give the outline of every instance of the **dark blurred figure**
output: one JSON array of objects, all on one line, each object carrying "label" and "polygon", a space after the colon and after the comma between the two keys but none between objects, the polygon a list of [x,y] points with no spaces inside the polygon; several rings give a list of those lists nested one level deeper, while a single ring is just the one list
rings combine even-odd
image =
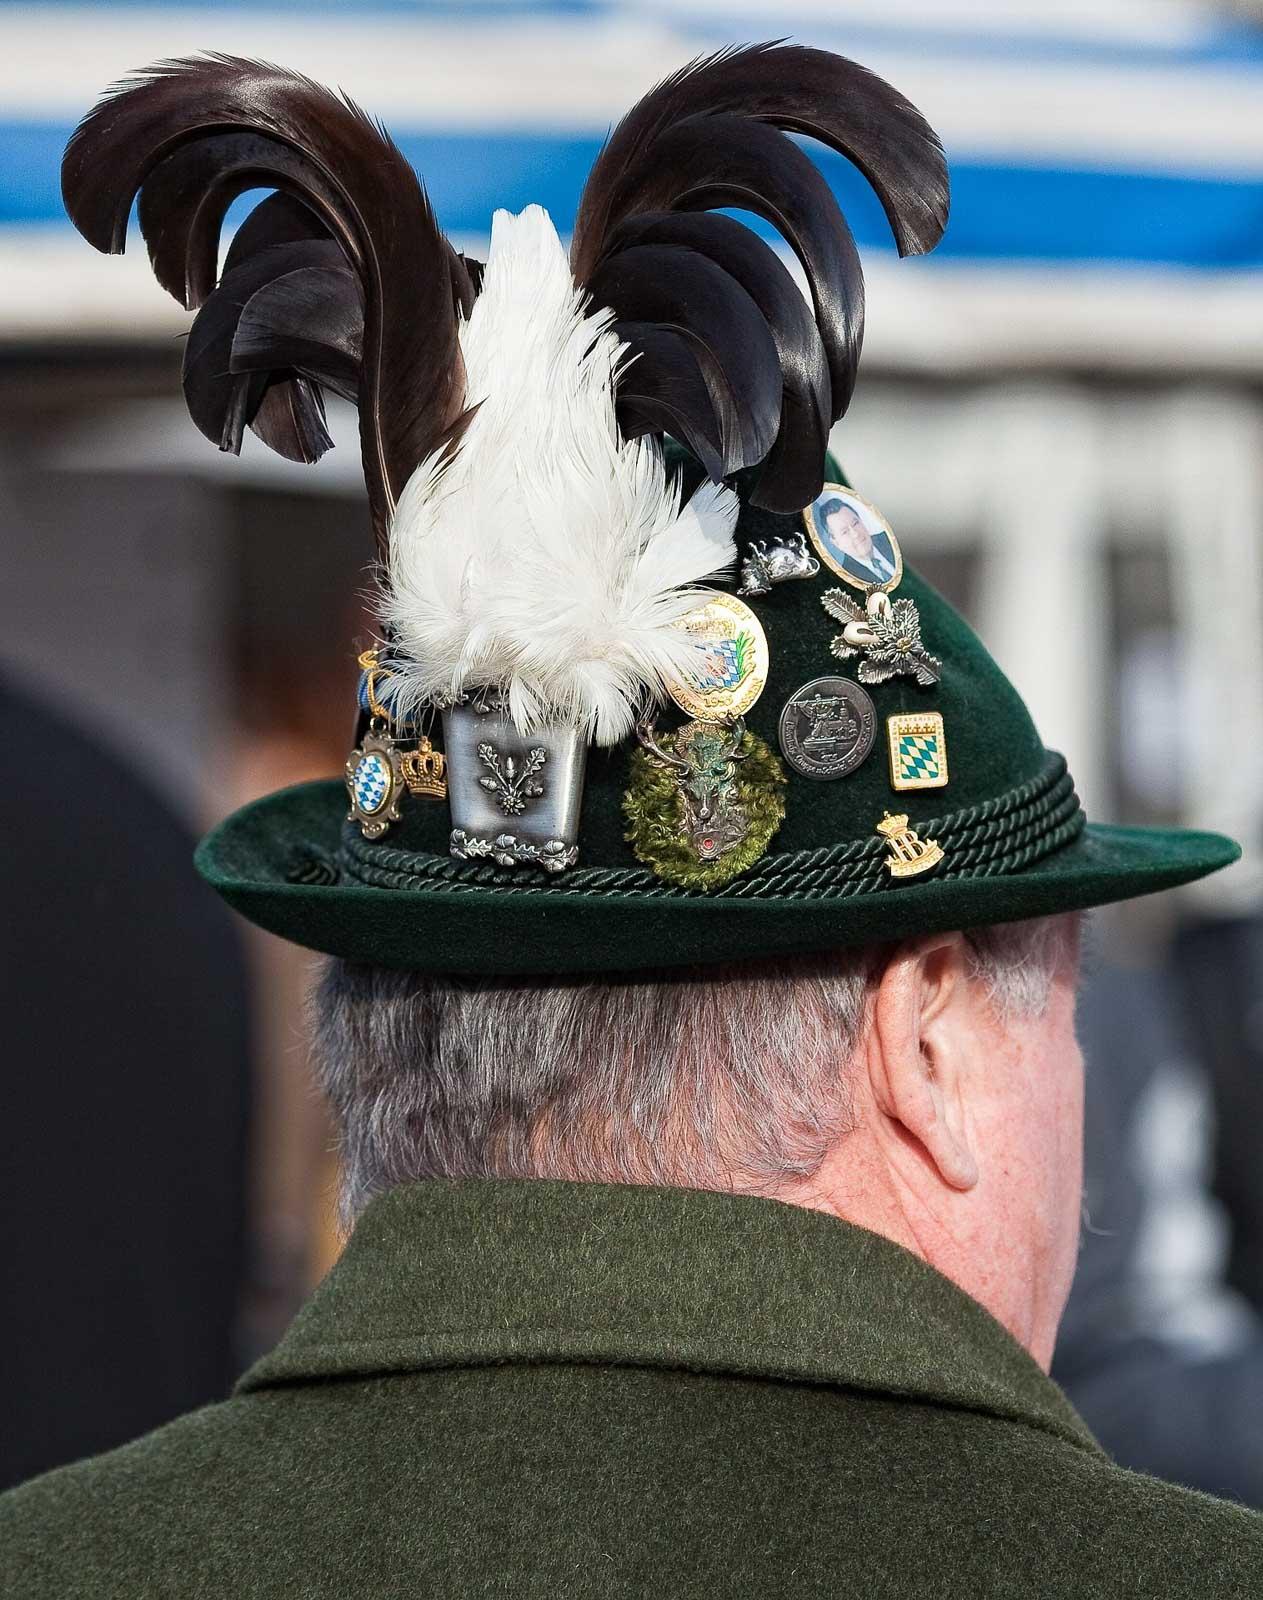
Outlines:
[{"label": "dark blurred figure", "polygon": [[[1245,1121],[1242,1101],[1258,1106],[1263,1077],[1257,1057],[1232,1049],[1228,1034],[1252,1004],[1257,985],[1243,982],[1239,959],[1229,960],[1213,928],[1186,929],[1165,970],[1102,969],[1082,997],[1079,1029],[1088,1068],[1085,1141],[1085,1225],[1075,1283],[1057,1345],[1054,1374],[1105,1448],[1120,1464],[1263,1509],[1263,1323],[1254,1307],[1236,1299],[1225,1275],[1191,1279],[1184,1287],[1196,1310],[1220,1305],[1226,1322],[1217,1347],[1190,1340],[1177,1318],[1166,1318],[1146,1279],[1140,1253],[1154,1195],[1145,1180],[1138,1133],[1159,1077],[1178,1061],[1207,1074],[1218,1126],[1214,1192],[1229,1205],[1230,1237],[1245,1236],[1233,1258],[1258,1261],[1260,1209],[1259,1117]],[[1188,1176],[1167,1172],[1158,1179],[1174,1190]],[[1253,1162],[1235,1158],[1249,1145]]]},{"label": "dark blurred figure", "polygon": [[246,978],[235,930],[219,902],[193,873],[192,838],[161,801],[117,760],[54,714],[0,683],[0,1133],[0,1487],[121,1443],[188,1409],[223,1396],[234,1375],[233,1328],[243,1271],[246,1140],[250,1086]]},{"label": "dark blurred figure", "polygon": [[1175,947],[1175,970],[1189,1020],[1190,1043],[1209,1073],[1215,1107],[1213,1193],[1227,1211],[1229,1242],[1225,1281],[1263,1314],[1263,1157],[1260,1152],[1260,1135],[1263,1130],[1263,918],[1202,920],[1182,928]]}]

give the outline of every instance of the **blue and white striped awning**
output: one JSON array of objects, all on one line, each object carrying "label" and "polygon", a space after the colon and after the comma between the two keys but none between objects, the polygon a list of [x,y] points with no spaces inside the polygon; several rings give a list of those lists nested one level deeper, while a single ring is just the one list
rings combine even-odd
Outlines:
[{"label": "blue and white striped awning", "polygon": [[919,105],[942,134],[952,162],[954,201],[947,239],[929,262],[895,264],[883,217],[861,178],[831,153],[820,153],[871,267],[871,354],[898,363],[939,367],[996,361],[1163,362],[1258,372],[1263,358],[1263,32],[1234,9],[1169,0],[794,0],[787,5],[613,0],[329,3],[67,4],[0,4],[0,335],[78,334],[129,330],[179,325],[135,265],[110,271],[61,220],[56,168],[69,129],[107,83],[156,59],[208,48],[279,60],[341,87],[382,117],[423,176],[445,228],[463,240],[479,240],[495,207],[543,203],[564,229],[603,133],[641,91],[694,54],[729,42],[784,36],[848,53],[888,77]]}]

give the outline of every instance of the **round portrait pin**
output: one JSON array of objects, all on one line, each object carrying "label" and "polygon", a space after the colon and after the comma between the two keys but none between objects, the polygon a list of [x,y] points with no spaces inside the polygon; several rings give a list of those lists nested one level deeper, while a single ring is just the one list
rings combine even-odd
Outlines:
[{"label": "round portrait pin", "polygon": [[803,512],[804,523],[813,545],[823,562],[846,583],[866,592],[894,589],[901,580],[903,569],[902,554],[892,529],[878,510],[842,484],[826,483],[821,493]]},{"label": "round portrait pin", "polygon": [[750,607],[734,595],[719,594],[687,614],[674,625],[690,636],[695,654],[687,676],[667,682],[667,688],[673,700],[687,714],[702,721],[721,722],[745,715],[759,698],[766,683],[769,669],[769,650],[763,627]]}]

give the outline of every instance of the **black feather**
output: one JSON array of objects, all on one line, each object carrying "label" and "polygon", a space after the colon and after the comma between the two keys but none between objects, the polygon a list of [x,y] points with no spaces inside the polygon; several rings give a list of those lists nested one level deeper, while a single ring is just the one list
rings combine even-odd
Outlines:
[{"label": "black feather", "polygon": [[333,444],[326,426],[324,407],[320,389],[301,374],[296,373],[286,379],[272,382],[266,390],[250,425],[260,439],[278,454],[302,464],[314,464]]},{"label": "black feather", "polygon": [[[185,349],[183,384],[188,409],[199,429],[222,449],[238,453],[246,423],[278,453],[299,461],[315,460],[332,443],[323,425],[323,408],[314,410],[307,395],[279,396],[272,390],[293,383],[299,375],[354,399],[359,371],[358,336],[363,324],[358,285],[333,241],[301,240],[257,251],[228,272],[196,316]],[[338,286],[315,308],[301,289],[313,280]],[[320,423],[299,437],[285,434],[283,418]],[[311,312],[305,328],[295,316],[295,303]],[[350,327],[350,344],[340,336],[344,326]],[[248,338],[240,340],[244,320]]]},{"label": "black feather", "polygon": [[251,210],[234,233],[225,255],[221,275],[225,275],[259,250],[306,239],[326,241],[332,237],[315,212],[293,196],[278,190]]},{"label": "black feather", "polygon": [[[250,427],[270,448],[296,462],[314,462],[333,444],[324,423],[323,388],[354,401],[360,384],[363,311],[358,282],[340,259],[335,263],[306,265],[270,280],[250,298],[243,310],[232,340],[230,366],[234,374],[266,373],[267,387]],[[309,243],[308,250],[338,251],[331,241]]]},{"label": "black feather", "polygon": [[[232,341],[230,366],[234,373],[292,368],[347,399],[355,399],[361,370],[363,309],[358,283],[333,244],[315,241],[298,245],[303,255],[291,270],[275,273],[251,296],[242,309]],[[314,260],[317,251],[327,258]]]},{"label": "black feather", "polygon": [[[615,322],[611,331],[629,346],[625,364],[619,375],[616,390],[616,414],[621,434],[630,440],[646,433],[665,432],[689,445],[711,479],[722,479],[725,469],[721,446],[722,425],[696,349],[682,333],[651,323]],[[734,409],[729,395],[729,410]]]},{"label": "black feather", "polygon": [[295,245],[257,253],[225,275],[222,283],[201,308],[192,325],[185,345],[182,378],[186,403],[193,420],[202,433],[221,449],[238,453],[244,429],[257,410],[267,384],[267,373],[234,374],[231,369],[232,342],[242,310],[259,287],[268,282],[280,263],[293,264]]},{"label": "black feather", "polygon": [[737,207],[762,217],[782,234],[803,266],[814,305],[817,324],[829,365],[832,417],[843,414],[853,391],[863,337],[864,303],[862,270],[853,238],[823,176],[800,148],[766,125],[736,116],[707,116],[683,120],[660,138],[661,165],[645,172],[633,199],[635,210],[703,210],[718,206]]},{"label": "black feather", "polygon": [[[312,463],[333,445],[324,420],[322,386],[352,401],[357,396],[363,332],[363,294],[341,251],[313,211],[296,198],[279,191],[255,207],[234,234],[225,257],[221,283],[258,252],[311,240],[312,253],[285,261],[273,255],[276,272],[286,274],[263,284],[243,307],[232,341],[231,364],[234,373],[266,373],[266,385],[248,425],[271,449],[291,460]],[[319,303],[310,302],[307,324],[297,329],[284,304],[302,260],[326,277],[326,298]],[[327,274],[340,274],[336,298]]]},{"label": "black feather", "polygon": [[[783,386],[779,432],[750,496],[754,503],[776,508],[806,505],[818,491],[832,414],[830,370],[816,321],[792,277],[773,250],[746,227],[725,215],[661,212],[632,217],[615,231],[609,253],[639,243],[677,244],[705,255],[738,281],[756,303],[776,344]],[[646,377],[642,360],[641,381]]]},{"label": "black feather", "polygon": [[[819,351],[784,306],[784,269],[772,252],[756,253],[729,228],[708,236],[680,233],[669,236],[706,254],[754,297],[773,332],[783,368],[784,409],[751,498],[769,509],[789,511],[808,503],[821,483],[829,422],[844,414],[853,392],[863,335],[863,275],[854,241],[831,190],[810,159],[786,133],[805,134],[821,140],[860,166],[878,193],[902,254],[932,248],[941,235],[947,216],[948,180],[941,145],[914,107],[882,80],[846,59],[808,48],[769,44],[722,52],[692,63],[647,95],[616,127],[589,174],[578,209],[571,252],[574,274],[602,304],[602,275],[645,215],[734,207],[760,216],[780,232],[803,266],[828,373],[827,390],[818,369]],[[725,333],[712,319],[706,343],[717,360],[744,335],[736,324]],[[652,388],[647,370],[639,382]],[[628,413],[639,422],[644,408]]]},{"label": "black feather", "polygon": [[481,291],[485,270],[485,263],[461,253],[458,258],[465,272],[465,280],[458,282],[459,297],[458,302],[463,313],[466,317],[472,309],[474,300]]},{"label": "black feather", "polygon": [[880,198],[901,254],[923,253],[935,247],[946,225],[949,199],[948,173],[940,142],[918,110],[885,81],[847,58],[816,49],[773,42],[726,50],[693,61],[647,94],[618,124],[594,164],[580,200],[571,253],[576,276],[584,282],[600,256],[607,233],[626,213],[626,194],[660,158],[653,146],[662,134],[680,120],[705,113],[733,113],[820,140],[860,167]]},{"label": "black feather", "polygon": [[775,438],[780,416],[782,381],[775,341],[756,303],[735,278],[695,251],[672,245],[644,244],[617,251],[600,264],[589,286],[596,301],[611,308],[619,321],[656,323],[683,335],[695,351],[720,424],[720,450],[725,475],[762,460]]},{"label": "black feather", "polygon": [[[440,232],[417,177],[389,138],[356,106],[293,72],[236,58],[214,56],[161,64],[119,88],[83,120],[67,147],[61,175],[66,211],[88,240],[106,252],[122,251],[132,199],[138,194],[141,223],[157,277],[189,307],[204,303],[214,290],[220,228],[228,204],[244,190],[272,186],[309,209],[342,251],[362,290],[364,321],[358,400],[365,471],[379,547],[385,551],[389,519],[398,495],[417,463],[451,436],[464,405],[464,377],[457,338],[456,306],[473,298],[465,267]],[[287,404],[298,434],[313,421],[306,395],[296,391]],[[259,229],[286,229],[300,214],[276,209]],[[252,246],[241,253],[242,264],[259,251]],[[272,435],[294,438],[283,424]]]}]

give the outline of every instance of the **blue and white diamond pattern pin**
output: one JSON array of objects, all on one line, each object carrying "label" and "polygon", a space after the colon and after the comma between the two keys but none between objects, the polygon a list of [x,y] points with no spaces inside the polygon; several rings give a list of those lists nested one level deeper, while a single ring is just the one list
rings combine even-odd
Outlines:
[{"label": "blue and white diamond pattern pin", "polygon": [[345,766],[345,779],[351,804],[348,820],[358,821],[364,836],[370,839],[380,837],[391,823],[400,820],[399,804],[403,785],[398,754],[391,740],[374,733],[366,735],[360,748],[352,752]]},{"label": "blue and white diamond pattern pin", "polygon": [[390,786],[390,776],[388,767],[380,754],[375,752],[363,756],[356,766],[353,781],[354,797],[361,810],[371,814],[378,811],[387,798]]},{"label": "blue and white diamond pattern pin", "polygon": [[945,734],[942,716],[938,712],[895,713],[887,718],[887,728],[891,784],[895,790],[902,791],[943,787],[949,782]]}]

